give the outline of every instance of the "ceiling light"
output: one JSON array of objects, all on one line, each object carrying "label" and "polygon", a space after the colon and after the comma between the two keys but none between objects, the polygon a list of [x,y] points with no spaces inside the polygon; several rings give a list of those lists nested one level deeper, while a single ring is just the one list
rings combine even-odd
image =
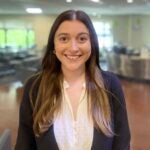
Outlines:
[{"label": "ceiling light", "polygon": [[40,8],[28,8],[27,7],[26,12],[34,14],[38,14],[42,13],[42,9]]},{"label": "ceiling light", "polygon": [[66,0],[67,3],[71,3],[73,1],[71,0]]},{"label": "ceiling light", "polygon": [[128,3],[133,3],[133,0],[127,0]]},{"label": "ceiling light", "polygon": [[100,2],[100,0],[91,0],[91,1],[96,3]]}]

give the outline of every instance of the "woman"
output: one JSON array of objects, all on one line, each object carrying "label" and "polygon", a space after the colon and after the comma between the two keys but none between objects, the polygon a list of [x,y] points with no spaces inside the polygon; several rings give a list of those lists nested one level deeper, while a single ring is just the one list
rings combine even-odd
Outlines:
[{"label": "woman", "polygon": [[102,71],[99,65],[99,50],[97,37],[91,21],[87,14],[81,11],[68,10],[59,15],[52,26],[48,41],[46,52],[42,62],[42,72],[30,78],[25,85],[23,98],[20,109],[20,117],[17,142],[15,148],[17,150],[63,150],[123,150],[130,150],[130,134],[129,130],[124,96],[119,82],[115,75],[111,73]]}]

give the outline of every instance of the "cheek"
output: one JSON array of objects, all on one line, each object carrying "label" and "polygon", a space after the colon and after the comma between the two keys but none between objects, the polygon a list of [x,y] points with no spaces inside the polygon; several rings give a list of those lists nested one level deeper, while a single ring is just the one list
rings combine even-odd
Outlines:
[{"label": "cheek", "polygon": [[58,42],[54,42],[54,49],[56,57],[60,60],[59,56],[60,54],[60,49],[59,44],[56,43]]},{"label": "cheek", "polygon": [[92,50],[91,49],[91,44],[89,44],[86,48],[87,61],[89,58],[90,58]]},{"label": "cheek", "polygon": [[54,42],[54,48],[55,52],[60,54],[63,53],[63,52],[65,48],[64,44],[60,44],[59,42]]},{"label": "cheek", "polygon": [[60,54],[62,50],[62,47],[58,44],[57,43],[54,45],[54,49],[56,53],[56,54]]},{"label": "cheek", "polygon": [[91,43],[87,44],[85,48],[86,52],[90,57],[91,53],[91,44],[89,44]]},{"label": "cheek", "polygon": [[54,46],[55,50],[59,49],[58,50],[62,47],[62,45],[58,40],[54,40]]},{"label": "cheek", "polygon": [[89,59],[91,55],[91,48],[88,52],[87,57],[87,59]]}]

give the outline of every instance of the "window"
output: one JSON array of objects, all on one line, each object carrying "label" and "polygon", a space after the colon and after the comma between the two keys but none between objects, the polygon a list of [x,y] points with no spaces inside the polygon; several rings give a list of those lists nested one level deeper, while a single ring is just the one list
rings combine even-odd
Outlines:
[{"label": "window", "polygon": [[27,48],[27,41],[26,43],[27,31],[24,29],[8,29],[6,32],[6,43],[7,47],[10,47],[13,52],[17,52],[19,48],[20,51],[22,51]]},{"label": "window", "polygon": [[[0,49],[2,49],[5,47],[5,30],[4,29],[0,29]],[[2,50],[0,50],[0,51],[1,51]]]},{"label": "window", "polygon": [[[103,63],[101,62],[106,62],[107,58],[106,60],[107,56],[107,51],[110,51],[112,49],[113,43],[113,39],[112,28],[111,23],[107,22],[102,22],[102,21],[100,22],[93,22],[94,27],[96,31],[98,38],[99,45],[100,51],[100,62]],[[106,70],[105,68],[104,70]]]},{"label": "window", "polygon": [[99,44],[100,49],[105,49],[110,50],[113,44],[113,41],[112,28],[111,24],[108,22],[94,22],[93,24],[95,28],[98,38]]},{"label": "window", "polygon": [[15,53],[23,51],[25,51],[30,48],[33,48],[35,45],[35,35],[33,29],[22,28],[18,29],[20,28],[0,28],[0,52],[9,53]]},{"label": "window", "polygon": [[33,30],[28,30],[27,38],[28,40],[28,48],[31,48],[35,46],[35,34]]}]

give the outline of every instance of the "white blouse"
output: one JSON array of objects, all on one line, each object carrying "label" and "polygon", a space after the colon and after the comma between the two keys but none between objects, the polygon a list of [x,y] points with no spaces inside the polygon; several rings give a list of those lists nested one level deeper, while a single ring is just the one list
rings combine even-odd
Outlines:
[{"label": "white blouse", "polygon": [[77,113],[76,120],[74,120],[72,107],[68,96],[66,90],[68,87],[69,89],[69,84],[65,81],[64,80],[63,89],[63,94],[64,92],[63,98],[62,107],[60,112],[55,116],[54,123],[54,134],[56,139],[57,145],[58,143],[59,150],[91,150],[92,143],[93,139],[93,132],[94,128],[93,127],[93,123],[88,114],[87,103],[87,95],[85,92],[85,83],[83,86],[82,94],[81,94],[78,107],[77,109]]}]

